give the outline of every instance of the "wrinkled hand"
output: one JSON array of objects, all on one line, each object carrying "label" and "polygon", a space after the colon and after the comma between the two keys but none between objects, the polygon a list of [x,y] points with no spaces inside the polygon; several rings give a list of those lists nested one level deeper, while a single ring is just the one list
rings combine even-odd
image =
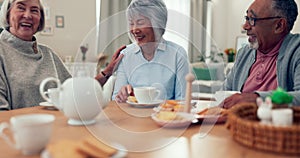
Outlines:
[{"label": "wrinkled hand", "polygon": [[225,99],[219,106],[222,107],[226,109],[228,109],[239,103],[244,102],[252,102],[256,103],[256,98],[260,97],[259,96],[258,94],[254,93],[237,93]]},{"label": "wrinkled hand", "polygon": [[121,52],[121,51],[127,47],[124,45],[120,47],[113,55],[111,59],[111,60],[106,68],[105,68],[104,72],[107,74],[111,75],[115,69],[115,67],[120,61],[124,55],[119,53]]},{"label": "wrinkled hand", "polygon": [[133,93],[133,89],[131,85],[125,85],[127,86],[123,86],[119,91],[115,98],[115,101],[118,103],[122,103],[126,102],[127,99],[129,95]]}]

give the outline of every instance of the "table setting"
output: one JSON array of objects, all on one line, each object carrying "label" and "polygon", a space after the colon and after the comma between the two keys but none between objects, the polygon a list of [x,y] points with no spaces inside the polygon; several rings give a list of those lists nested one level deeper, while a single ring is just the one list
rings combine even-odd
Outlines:
[{"label": "table setting", "polygon": [[[232,157],[236,157],[236,155],[246,154],[251,157],[277,158],[294,156],[278,155],[257,150],[241,146],[232,137],[230,132],[227,128],[228,112],[221,108],[219,108],[216,100],[192,100],[191,96],[187,97],[186,100],[160,100],[156,98],[159,92],[155,88],[147,87],[145,91],[151,91],[151,95],[150,99],[139,104],[140,100],[138,96],[139,92],[135,90],[135,95],[128,97],[128,102],[122,103],[117,103],[113,101],[105,103],[103,101],[97,103],[98,110],[91,110],[98,98],[93,99],[87,104],[83,101],[76,105],[72,102],[61,102],[66,96],[65,89],[72,91],[76,90],[76,86],[69,90],[68,82],[65,83],[57,83],[59,88],[52,90],[44,90],[42,85],[40,89],[41,94],[46,96],[45,102],[38,106],[1,112],[0,131],[4,133],[12,140],[19,138],[14,137],[13,123],[9,120],[25,115],[44,115],[49,116],[49,124],[51,129],[47,136],[42,136],[34,135],[38,138],[44,137],[45,141],[36,152],[25,152],[20,148],[15,148],[7,142],[7,138],[3,138],[3,134],[1,134],[0,145],[0,157],[37,158],[37,157],[48,158],[73,157],[93,157],[103,155],[102,157],[144,157],[148,158],[157,157],[198,157],[202,155],[209,155],[213,158],[225,155]],[[73,118],[77,119],[81,123],[75,124],[69,122]],[[220,152],[216,153],[214,149],[219,145]],[[139,106],[134,106],[131,102],[136,102]],[[87,92],[91,89],[80,89]],[[31,142],[35,139],[28,137]],[[70,95],[68,100],[74,99]],[[52,92],[60,94],[51,95]],[[188,89],[186,94],[191,94]],[[55,99],[60,100],[55,104]],[[53,79],[47,79],[45,83]],[[84,85],[89,87],[89,83]],[[85,114],[90,114],[87,118]],[[8,129],[8,125],[13,126]],[[81,98],[77,95],[76,99]],[[93,92],[92,95],[99,92]],[[93,120],[89,123],[87,120]],[[34,119],[37,120],[45,120],[43,119]]]},{"label": "table setting", "polygon": [[[135,136],[134,133],[130,132],[133,136],[122,131],[118,134],[114,133],[110,134],[118,137],[114,141],[126,148],[127,155],[124,157],[144,157],[149,158],[163,156],[178,157],[198,157],[202,155],[208,155],[213,158],[222,155],[226,155],[233,157],[243,154],[247,154],[251,157],[278,158],[295,157],[293,156],[279,155],[271,153],[254,150],[241,145],[235,142],[230,135],[230,131],[226,129],[225,124],[219,124],[213,125],[211,130],[207,134],[207,136],[200,139],[198,131],[211,125],[204,124],[198,125],[200,124],[190,125],[189,127],[182,130],[182,128],[161,128],[149,117],[143,119],[129,115],[118,106],[126,106],[127,103],[118,105],[115,101],[111,101],[107,107],[100,113],[103,117],[96,116],[96,123],[88,126],[72,126],[67,123],[68,119],[63,113],[57,110],[49,110],[42,106],[21,109],[4,112],[1,115],[1,122],[9,121],[10,118],[14,116],[26,114],[45,113],[56,116],[53,124],[51,137],[47,145],[55,145],[61,141],[68,140],[79,142],[88,137],[98,133],[98,134],[112,131],[108,123],[112,122],[117,129],[125,129],[125,131],[131,130],[136,132],[157,131],[159,128],[161,133],[156,138],[140,136]],[[37,158],[42,156],[40,155],[23,155],[22,152],[13,148],[2,139],[0,139],[0,157],[21,158]],[[155,151],[153,146],[147,150],[140,150],[145,148],[140,148],[129,146],[135,144],[139,146],[143,146],[143,142],[151,142],[151,140],[158,140],[161,138],[167,138],[170,136],[169,132],[178,132],[177,139],[173,139],[162,148],[156,148]],[[121,139],[127,139],[131,140],[131,143],[123,143]],[[218,146],[220,152],[215,152],[215,147]],[[137,109],[141,109],[128,106],[126,108]],[[98,124],[104,125],[98,129]],[[139,138],[136,140],[126,137]],[[92,131],[95,127],[99,131]],[[140,152],[132,152],[139,149]],[[142,109],[145,110],[149,110],[153,111],[153,109]],[[108,120],[103,120],[104,116]],[[179,149],[180,153],[176,154]],[[191,140],[190,144],[187,140]],[[62,148],[69,148],[65,146]]]},{"label": "table setting", "polygon": [[[192,100],[192,91],[191,93],[192,83],[195,78],[191,73],[186,76],[187,83],[186,96],[185,100],[163,100],[157,99],[161,92],[162,91],[154,87],[134,87],[134,95],[129,96],[126,103],[130,104],[134,108],[153,108],[154,112],[150,114],[150,116],[152,119],[158,126],[166,128],[187,128],[189,125],[199,123],[212,123],[210,124],[219,123],[225,123],[227,114],[225,109],[217,107],[218,105],[217,100],[218,101],[225,98],[221,98],[220,95],[224,96],[226,94],[234,94],[229,92],[225,93],[216,92],[216,97],[217,101],[201,101],[196,100]],[[135,106],[134,104],[139,104],[139,106]],[[148,112],[145,116],[149,115],[149,113]]]}]

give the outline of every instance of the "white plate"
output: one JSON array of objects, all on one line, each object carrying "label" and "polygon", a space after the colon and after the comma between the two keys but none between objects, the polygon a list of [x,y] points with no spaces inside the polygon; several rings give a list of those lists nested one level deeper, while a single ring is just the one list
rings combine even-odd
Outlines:
[{"label": "white plate", "polygon": [[113,147],[114,147],[119,151],[110,158],[122,158],[126,157],[127,153],[127,149],[122,145],[117,143],[113,143]]},{"label": "white plate", "polygon": [[214,99],[214,94],[210,93],[206,93],[192,92],[191,96],[192,94],[192,98],[196,98],[207,99]]},{"label": "white plate", "polygon": [[40,106],[44,106],[49,107],[55,106],[51,103],[47,102],[43,102],[39,103]]},{"label": "white plate", "polygon": [[151,103],[145,104],[141,104],[133,102],[127,100],[126,103],[127,103],[134,107],[141,108],[152,108],[161,104],[162,102],[163,104],[163,100],[160,100],[154,101]]},{"label": "white plate", "polygon": [[227,119],[227,116],[219,115],[196,115],[196,117],[198,120],[203,122],[204,123],[210,123],[208,124],[213,123],[219,123],[217,124],[221,123],[225,123]]},{"label": "white plate", "polygon": [[234,94],[238,93],[242,93],[238,91],[216,91],[214,95],[215,100],[219,103],[220,103],[228,97],[229,97]]},{"label": "white plate", "polygon": [[196,105],[191,110],[192,113],[197,113],[205,109],[205,108],[214,107],[218,105],[216,101],[212,101],[198,100],[194,100],[196,101]]},{"label": "white plate", "polygon": [[[110,157],[113,158],[122,158],[126,157],[127,153],[128,155],[126,148],[122,145],[117,143],[113,143],[113,146],[117,149],[117,153],[116,153],[112,156]],[[40,155],[41,158],[52,158],[49,152],[48,152],[46,149],[42,151]]]},{"label": "white plate", "polygon": [[[191,113],[196,113],[203,110],[204,109],[208,107],[216,106],[216,102],[215,101],[197,100],[191,100]],[[162,110],[168,111],[172,111],[172,108],[164,108],[161,106],[158,106],[153,108],[153,110],[156,112],[158,112]],[[185,101],[178,101],[177,104],[182,104],[183,106],[185,105]]]},{"label": "white plate", "polygon": [[185,119],[179,120],[174,120],[170,121],[162,120],[157,118],[157,113],[153,113],[151,116],[151,117],[158,125],[162,127],[173,128],[187,127],[192,123],[194,123],[195,117],[195,115],[191,113],[179,112],[175,113]]}]

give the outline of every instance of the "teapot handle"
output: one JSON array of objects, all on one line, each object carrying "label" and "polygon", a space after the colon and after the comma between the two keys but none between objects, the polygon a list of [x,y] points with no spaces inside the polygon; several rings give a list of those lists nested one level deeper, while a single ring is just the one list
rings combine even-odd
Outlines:
[{"label": "teapot handle", "polygon": [[17,144],[12,141],[14,140],[11,140],[9,136],[3,131],[6,129],[7,129],[11,132],[13,131],[10,125],[6,122],[2,122],[0,125],[0,137],[2,137],[5,141],[7,143],[12,147],[17,148],[15,149],[19,149],[19,145],[18,147]]},{"label": "teapot handle", "polygon": [[48,93],[45,91],[44,90],[45,85],[50,81],[54,81],[57,85],[60,90],[61,86],[61,83],[59,79],[52,77],[51,77],[44,79],[41,83],[39,89],[41,95],[46,101],[51,102],[49,98],[46,94]]}]

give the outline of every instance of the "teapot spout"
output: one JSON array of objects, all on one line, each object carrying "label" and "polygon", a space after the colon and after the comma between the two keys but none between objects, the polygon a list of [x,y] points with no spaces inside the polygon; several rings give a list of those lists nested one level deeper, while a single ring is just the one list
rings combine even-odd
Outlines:
[{"label": "teapot spout", "polygon": [[113,91],[116,78],[113,74],[104,85],[103,88],[103,105],[106,106],[111,99]]}]

